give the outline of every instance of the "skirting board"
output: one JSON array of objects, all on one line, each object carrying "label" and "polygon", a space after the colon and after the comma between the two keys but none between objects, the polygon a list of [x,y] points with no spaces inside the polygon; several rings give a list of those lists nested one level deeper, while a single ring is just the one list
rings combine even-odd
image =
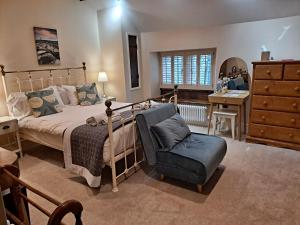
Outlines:
[{"label": "skirting board", "polygon": [[300,145],[295,143],[284,142],[280,141],[273,140],[260,138],[256,137],[247,136],[246,139],[247,142],[260,144],[264,144],[272,146],[286,148],[295,150],[300,151]]}]

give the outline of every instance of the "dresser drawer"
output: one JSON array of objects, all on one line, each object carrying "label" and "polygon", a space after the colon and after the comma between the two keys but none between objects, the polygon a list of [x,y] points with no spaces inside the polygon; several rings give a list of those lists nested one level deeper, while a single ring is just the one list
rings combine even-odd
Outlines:
[{"label": "dresser drawer", "polygon": [[288,97],[277,97],[267,96],[253,95],[252,102],[252,108],[255,109],[259,109],[276,111],[291,112],[296,112],[300,113],[300,98]]},{"label": "dresser drawer", "polygon": [[253,93],[256,94],[264,95],[279,96],[289,96],[300,97],[300,81],[273,81],[259,80],[255,80],[253,86]]},{"label": "dresser drawer", "polygon": [[300,80],[300,64],[296,64],[294,65],[286,65],[284,71],[284,79],[287,80]]},{"label": "dresser drawer", "polygon": [[6,134],[14,132],[18,129],[17,126],[17,120],[11,120],[13,121],[2,122],[0,125],[0,135]]},{"label": "dresser drawer", "polygon": [[256,65],[255,70],[255,79],[262,79],[266,80],[270,79],[275,80],[280,80],[282,79],[283,65]]},{"label": "dresser drawer", "polygon": [[251,122],[260,124],[271,125],[288,127],[295,128],[300,128],[300,115],[299,113],[295,113],[279,112],[273,111],[257,110],[253,110],[251,114]]},{"label": "dresser drawer", "polygon": [[263,125],[251,123],[249,127],[249,132],[250,136],[269,139],[295,143],[300,143],[300,129],[289,128],[274,126]]}]

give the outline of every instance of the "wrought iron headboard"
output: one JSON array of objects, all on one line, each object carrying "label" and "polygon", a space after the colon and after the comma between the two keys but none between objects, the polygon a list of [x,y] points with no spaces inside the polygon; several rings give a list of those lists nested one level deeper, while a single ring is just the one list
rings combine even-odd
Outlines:
[{"label": "wrought iron headboard", "polygon": [[[7,79],[15,79],[17,83],[19,92],[23,92],[23,87],[21,86],[25,83],[29,83],[31,92],[32,91],[34,91],[34,82],[36,81],[40,82],[41,85],[40,85],[42,89],[45,88],[45,80],[48,80],[48,86],[53,85],[54,85],[54,78],[59,79],[61,84],[70,84],[71,76],[74,75],[70,72],[73,70],[83,70],[83,76],[85,84],[87,82],[86,71],[86,64],[87,63],[83,62],[81,67],[70,67],[62,68],[42,69],[38,69],[19,71],[5,71],[5,69],[4,65],[0,65],[2,77],[3,87],[4,85],[4,91],[6,99],[8,98],[8,88]],[[39,72],[49,72],[49,75],[45,77],[45,75],[38,78],[33,78],[32,75],[33,73],[37,73]],[[18,77],[8,77],[8,74],[27,74],[27,76],[25,79],[21,79]],[[54,71],[65,71],[67,74],[64,76],[56,76],[54,77],[52,73]],[[67,83],[63,83],[63,81],[67,81]]]}]

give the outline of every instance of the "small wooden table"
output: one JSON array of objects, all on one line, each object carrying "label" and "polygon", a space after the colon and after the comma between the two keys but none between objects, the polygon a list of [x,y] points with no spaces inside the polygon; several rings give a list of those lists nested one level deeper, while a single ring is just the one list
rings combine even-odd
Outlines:
[{"label": "small wooden table", "polygon": [[208,96],[209,101],[210,105],[209,118],[208,130],[208,134],[209,134],[211,123],[213,110],[213,106],[221,104],[226,105],[231,105],[238,106],[238,127],[239,125],[238,132],[238,136],[240,141],[241,139],[242,117],[242,113],[243,114],[244,120],[244,130],[246,133],[246,104],[247,100],[249,97],[249,91],[235,90],[230,90],[226,93],[215,93]]},{"label": "small wooden table", "polygon": [[[2,116],[4,117],[0,117],[0,136],[4,136],[10,134],[14,134],[16,141],[15,143],[12,143],[5,145],[7,148],[16,147],[10,150],[20,154],[20,157],[23,157],[21,141],[19,133],[18,120],[14,118],[7,116]],[[18,146],[13,146],[16,144]],[[2,147],[4,147],[3,145]]]}]

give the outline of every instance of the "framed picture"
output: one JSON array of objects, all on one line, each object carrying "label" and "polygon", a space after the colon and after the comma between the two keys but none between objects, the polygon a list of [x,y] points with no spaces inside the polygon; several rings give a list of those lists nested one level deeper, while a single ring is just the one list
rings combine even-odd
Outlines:
[{"label": "framed picture", "polygon": [[56,65],[60,64],[60,57],[58,41],[57,34],[57,30],[55,29],[46,28],[34,27],[34,35],[35,39],[36,47],[38,62],[39,65]]}]

